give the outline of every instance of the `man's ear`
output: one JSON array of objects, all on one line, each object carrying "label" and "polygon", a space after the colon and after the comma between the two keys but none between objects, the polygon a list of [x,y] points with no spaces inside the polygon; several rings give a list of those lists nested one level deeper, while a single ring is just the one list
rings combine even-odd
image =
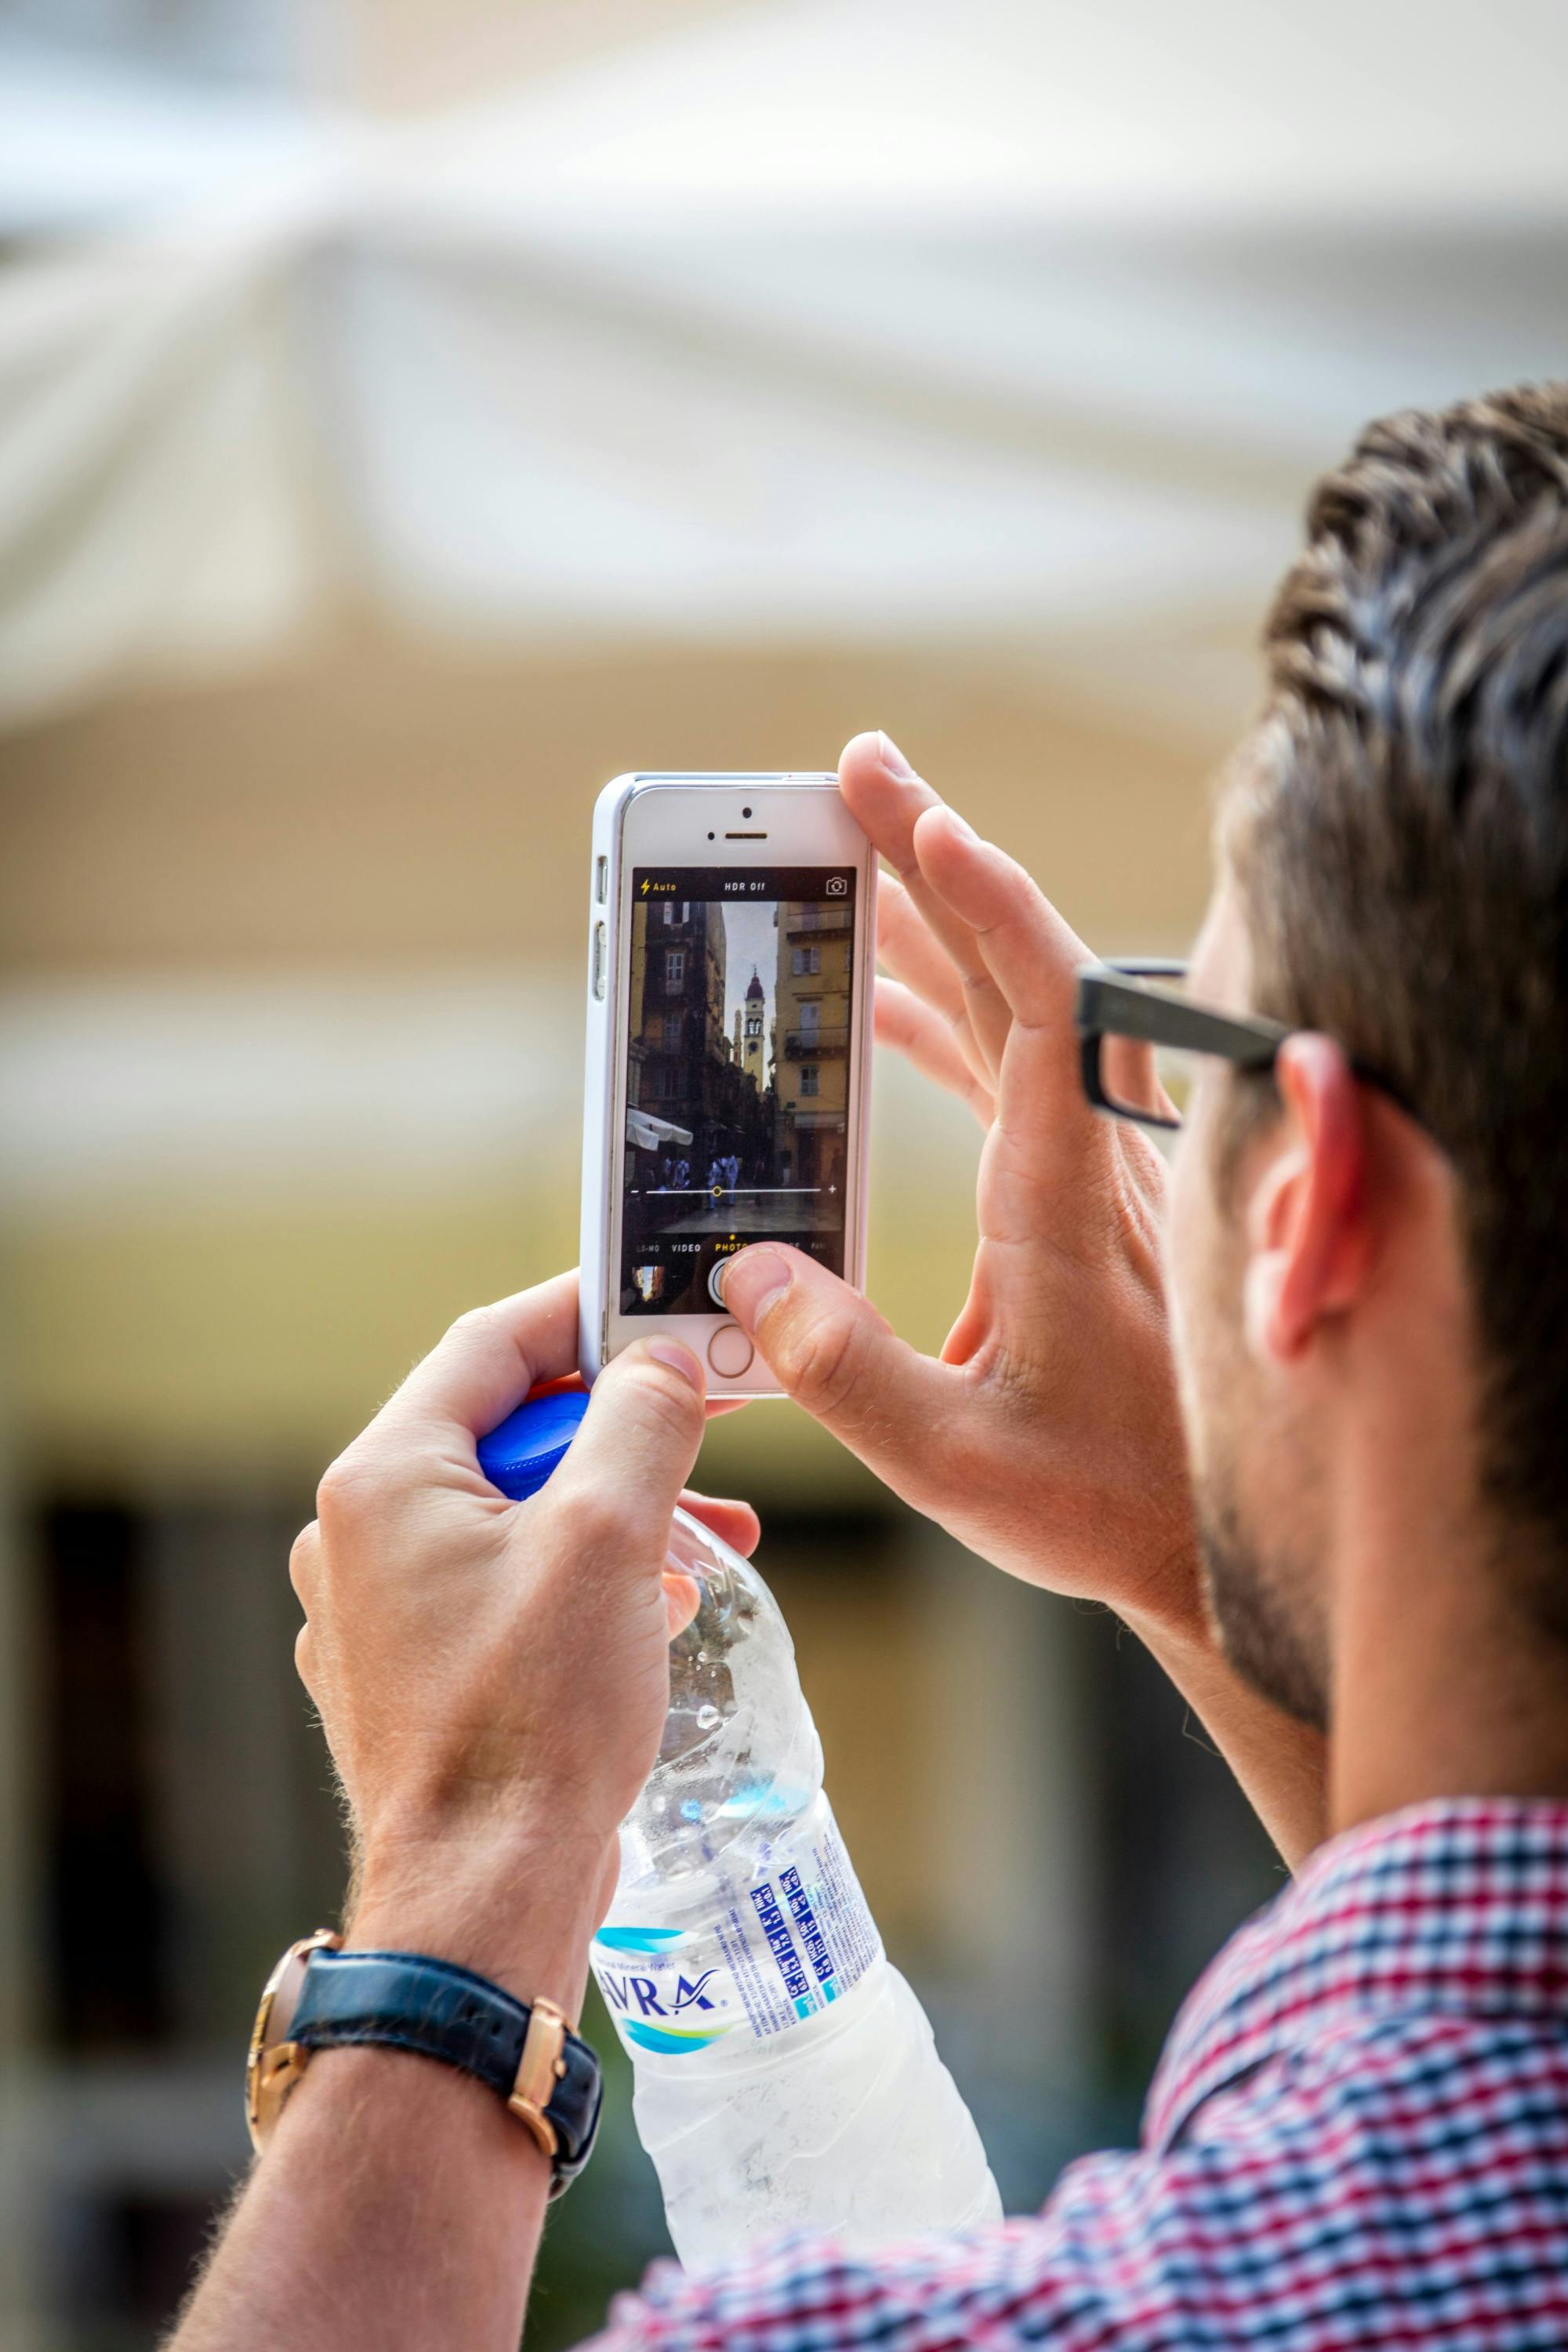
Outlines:
[{"label": "man's ear", "polygon": [[1347,1310],[1362,1290],[1370,1259],[1370,1239],[1365,1213],[1367,1144],[1361,1093],[1342,1050],[1326,1037],[1305,1032],[1287,1040],[1276,1071],[1285,1109],[1279,1134],[1249,1191],[1245,1219],[1247,1260],[1244,1288],[1244,1321],[1248,1349],[1259,1361],[1289,1362],[1301,1354],[1324,1319]]}]

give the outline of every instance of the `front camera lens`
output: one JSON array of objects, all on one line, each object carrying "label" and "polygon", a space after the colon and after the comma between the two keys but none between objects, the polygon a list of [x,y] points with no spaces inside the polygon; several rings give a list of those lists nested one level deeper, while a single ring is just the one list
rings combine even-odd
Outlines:
[{"label": "front camera lens", "polygon": [[752,814],[752,807],[748,806],[742,809],[742,813],[743,820],[751,820]]}]

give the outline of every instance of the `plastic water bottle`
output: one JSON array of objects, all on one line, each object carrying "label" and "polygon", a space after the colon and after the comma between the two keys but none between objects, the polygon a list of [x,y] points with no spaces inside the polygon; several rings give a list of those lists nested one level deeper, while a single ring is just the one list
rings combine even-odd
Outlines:
[{"label": "plastic water bottle", "polygon": [[[999,2218],[1002,2205],[972,2118],[940,2057],[920,2001],[886,1956],[824,1793],[822,1748],[799,1684],[791,1636],[772,1595],[752,1565],[683,1511],[674,1514],[667,1572],[696,1612],[670,1646],[670,1707],[656,1768],[622,1830],[618,1889],[591,1951],[595,1978],[634,2066],[636,2127],[660,2177],[670,2237],[684,2264],[703,2269],[734,2257],[760,2237],[806,2226],[857,2249],[920,2231],[960,2229]],[[583,1391],[560,1391],[525,1404],[479,1446],[486,1476],[515,1499],[536,1491],[565,1452],[587,1403]]]}]

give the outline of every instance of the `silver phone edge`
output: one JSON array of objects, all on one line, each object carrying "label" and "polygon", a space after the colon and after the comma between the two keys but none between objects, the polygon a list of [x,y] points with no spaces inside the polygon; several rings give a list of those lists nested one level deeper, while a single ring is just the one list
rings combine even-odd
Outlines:
[{"label": "silver phone edge", "polygon": [[[634,796],[666,786],[754,784],[774,790],[794,784],[807,790],[837,789],[837,774],[829,772],[626,771],[605,784],[595,801],[588,872],[589,912],[585,983],[586,1014],[580,1242],[578,1359],[582,1377],[589,1386],[607,1360],[613,1177],[609,1156],[618,1048],[621,849],[626,813]],[[856,1290],[865,1291],[868,1200],[877,862],[873,854],[864,863],[864,919],[858,927],[856,984],[858,1080],[853,1095],[858,1180],[846,1253],[846,1278]],[[763,1381],[750,1373],[739,1383],[721,1382],[711,1393],[716,1397],[749,1402],[784,1396],[770,1374]],[[604,956],[605,995],[595,993],[595,959]],[[605,881],[602,900],[596,887],[601,869]],[[596,925],[604,924],[602,947],[596,941]]]}]

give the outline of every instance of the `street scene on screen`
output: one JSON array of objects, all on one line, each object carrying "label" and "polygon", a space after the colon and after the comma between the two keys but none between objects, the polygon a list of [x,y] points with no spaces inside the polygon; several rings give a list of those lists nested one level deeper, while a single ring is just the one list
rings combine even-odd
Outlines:
[{"label": "street scene on screen", "polygon": [[620,1302],[623,1313],[719,1312],[710,1277],[726,1255],[761,1237],[789,1241],[843,1271],[855,903],[852,874],[709,869],[635,872],[628,1011]]}]

